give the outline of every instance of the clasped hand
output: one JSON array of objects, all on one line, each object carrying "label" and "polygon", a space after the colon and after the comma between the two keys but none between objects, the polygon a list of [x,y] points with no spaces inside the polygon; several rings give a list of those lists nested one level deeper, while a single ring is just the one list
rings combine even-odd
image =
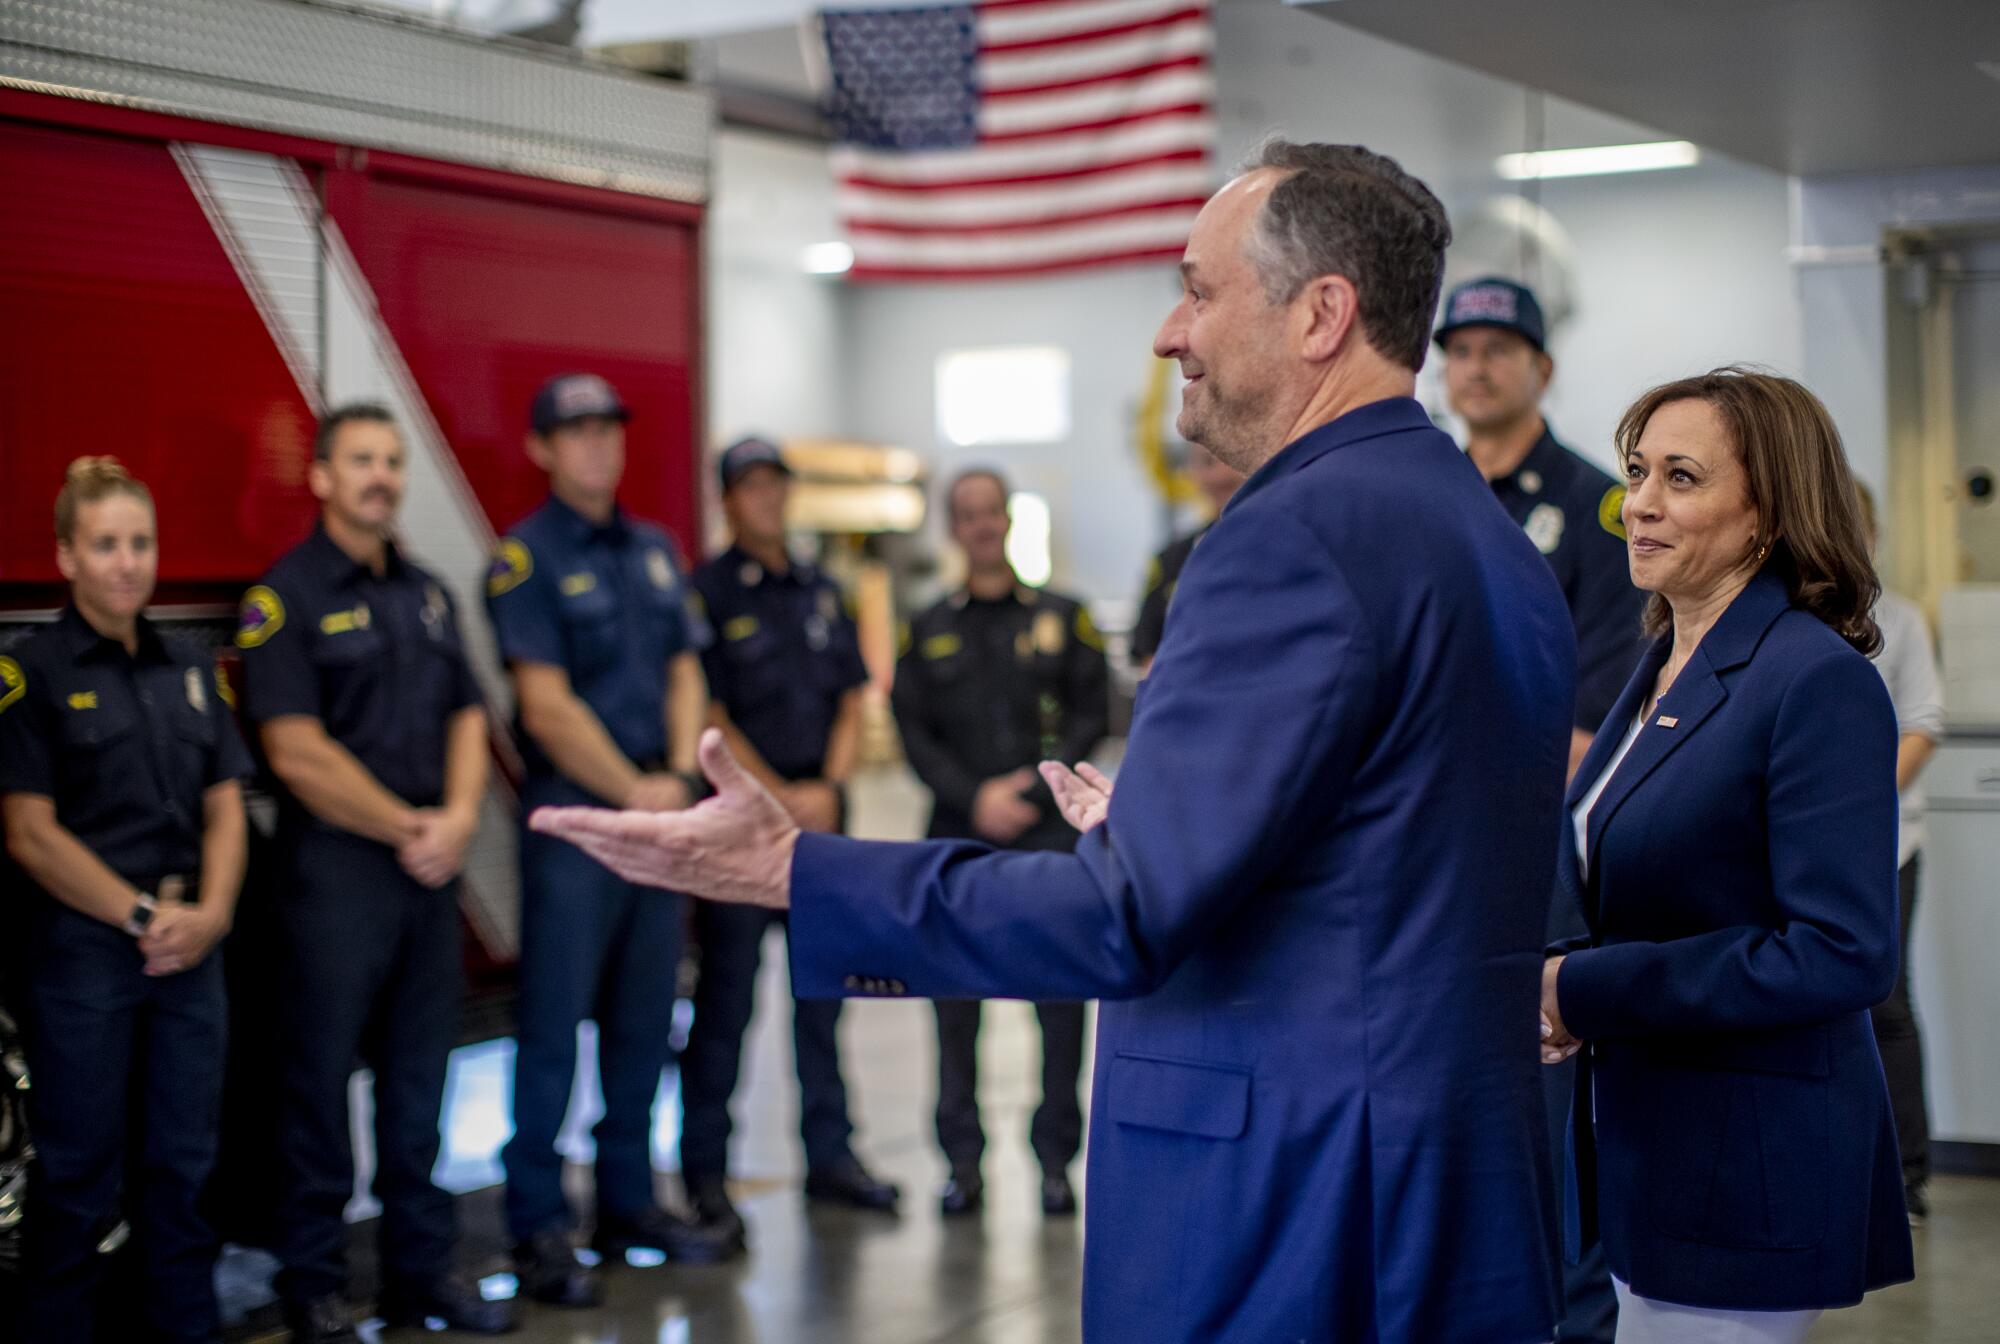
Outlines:
[{"label": "clasped hand", "polygon": [[1581,1042],[1571,1035],[1562,1020],[1557,992],[1558,979],[1562,956],[1547,958],[1543,966],[1540,1018],[1540,1043],[1541,1059],[1544,1064],[1559,1064],[1573,1056],[1581,1047]]}]

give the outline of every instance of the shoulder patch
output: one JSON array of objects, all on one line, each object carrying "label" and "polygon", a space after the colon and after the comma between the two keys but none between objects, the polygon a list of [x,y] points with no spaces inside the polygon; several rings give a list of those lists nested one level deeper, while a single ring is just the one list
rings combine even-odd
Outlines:
[{"label": "shoulder patch", "polygon": [[1101,653],[1104,649],[1103,637],[1092,621],[1087,608],[1079,604],[1076,610],[1074,621],[1074,630],[1077,640],[1090,648]]},{"label": "shoulder patch", "polygon": [[524,543],[511,536],[502,539],[495,552],[487,576],[486,585],[488,597],[500,596],[510,591],[531,576],[533,569],[532,555]]},{"label": "shoulder patch", "polygon": [[4,711],[25,694],[27,684],[25,674],[18,661],[10,657],[0,655],[0,713]]},{"label": "shoulder patch", "polygon": [[277,593],[269,587],[257,584],[247,591],[240,605],[235,644],[242,649],[251,649],[260,646],[285,625],[285,609]]},{"label": "shoulder patch", "polygon": [[1624,542],[1628,534],[1622,521],[1622,508],[1628,489],[1624,484],[1613,484],[1600,499],[1598,510],[1598,520],[1603,530]]}]

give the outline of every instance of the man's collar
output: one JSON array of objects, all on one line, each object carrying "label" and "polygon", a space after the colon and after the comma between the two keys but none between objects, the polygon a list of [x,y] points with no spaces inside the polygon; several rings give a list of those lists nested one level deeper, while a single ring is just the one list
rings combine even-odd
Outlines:
[{"label": "man's collar", "polygon": [[[323,519],[316,524],[307,544],[313,550],[315,560],[330,583],[337,587],[348,586],[365,576],[372,577],[374,572],[368,565],[353,558],[330,536]],[[384,577],[393,577],[400,573],[403,563],[398,549],[392,540],[384,537]]]},{"label": "man's collar", "polygon": [[1542,424],[1542,433],[1511,472],[1491,482],[1496,489],[1510,484],[1529,494],[1538,494],[1561,466],[1567,451],[1555,437],[1544,417]]},{"label": "man's collar", "polygon": [[972,603],[981,602],[990,605],[1004,605],[1011,602],[1025,607],[1034,607],[1039,605],[1041,598],[1040,591],[1017,580],[1009,592],[993,598],[981,598],[972,593],[969,585],[963,585],[950,597],[950,603],[955,610],[962,610]]},{"label": "man's collar", "polygon": [[738,542],[733,542],[720,558],[726,572],[734,575],[744,587],[756,587],[765,582],[807,584],[813,581],[815,573],[811,566],[802,564],[788,555],[788,568],[783,572],[774,571],[751,555]]},{"label": "man's collar", "polygon": [[1295,439],[1250,475],[1225,507],[1224,513],[1237,508],[1276,480],[1295,471],[1335,449],[1388,434],[1436,428],[1425,409],[1414,398],[1397,396],[1368,403],[1353,409]]},{"label": "man's collar", "polygon": [[572,544],[579,545],[600,539],[615,543],[622,542],[629,533],[628,521],[622,509],[615,502],[608,522],[600,524],[588,518],[552,491],[548,498],[547,505],[564,539]]},{"label": "man's collar", "polygon": [[[100,633],[81,614],[73,603],[65,607],[58,619],[56,630],[67,659],[73,664],[101,656],[125,656],[126,651],[122,643]],[[136,618],[136,660],[148,662],[164,662],[168,660],[164,644],[155,625],[142,614]]]}]

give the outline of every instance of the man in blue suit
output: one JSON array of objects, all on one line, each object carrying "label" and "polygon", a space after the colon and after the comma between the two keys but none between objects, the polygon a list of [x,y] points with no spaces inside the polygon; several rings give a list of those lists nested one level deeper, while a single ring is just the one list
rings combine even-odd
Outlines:
[{"label": "man in blue suit", "polygon": [[692,812],[658,817],[569,808],[537,814],[535,827],[572,839],[632,881],[790,909],[795,992],[1104,1000],[1097,1045],[1084,1296],[1085,1337],[1107,1341],[1539,1344],[1552,1336],[1556,1294],[1549,1164],[1531,1034],[1574,691],[1574,639],[1562,597],[1544,562],[1473,467],[1412,399],[1450,231],[1439,202],[1391,161],[1358,148],[1275,142],[1201,211],[1182,262],[1183,294],[1155,341],[1186,376],[1179,430],[1250,476],[1189,563],[1151,675],[1143,686],[1116,795],[1048,766],[1084,836],[1073,854],[996,853],[975,842],[884,844],[802,834],[708,734],[701,757],[720,794]]}]

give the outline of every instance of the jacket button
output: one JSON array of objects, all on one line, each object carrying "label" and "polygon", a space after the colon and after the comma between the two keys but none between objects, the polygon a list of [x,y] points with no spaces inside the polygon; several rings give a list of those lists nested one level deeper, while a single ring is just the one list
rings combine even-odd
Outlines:
[{"label": "jacket button", "polygon": [[844,988],[851,991],[857,991],[863,988],[862,978],[856,975],[850,974],[844,977],[843,984]]},{"label": "jacket button", "polygon": [[897,995],[905,994],[906,990],[904,983],[899,980],[889,980],[887,987],[889,993]]}]

